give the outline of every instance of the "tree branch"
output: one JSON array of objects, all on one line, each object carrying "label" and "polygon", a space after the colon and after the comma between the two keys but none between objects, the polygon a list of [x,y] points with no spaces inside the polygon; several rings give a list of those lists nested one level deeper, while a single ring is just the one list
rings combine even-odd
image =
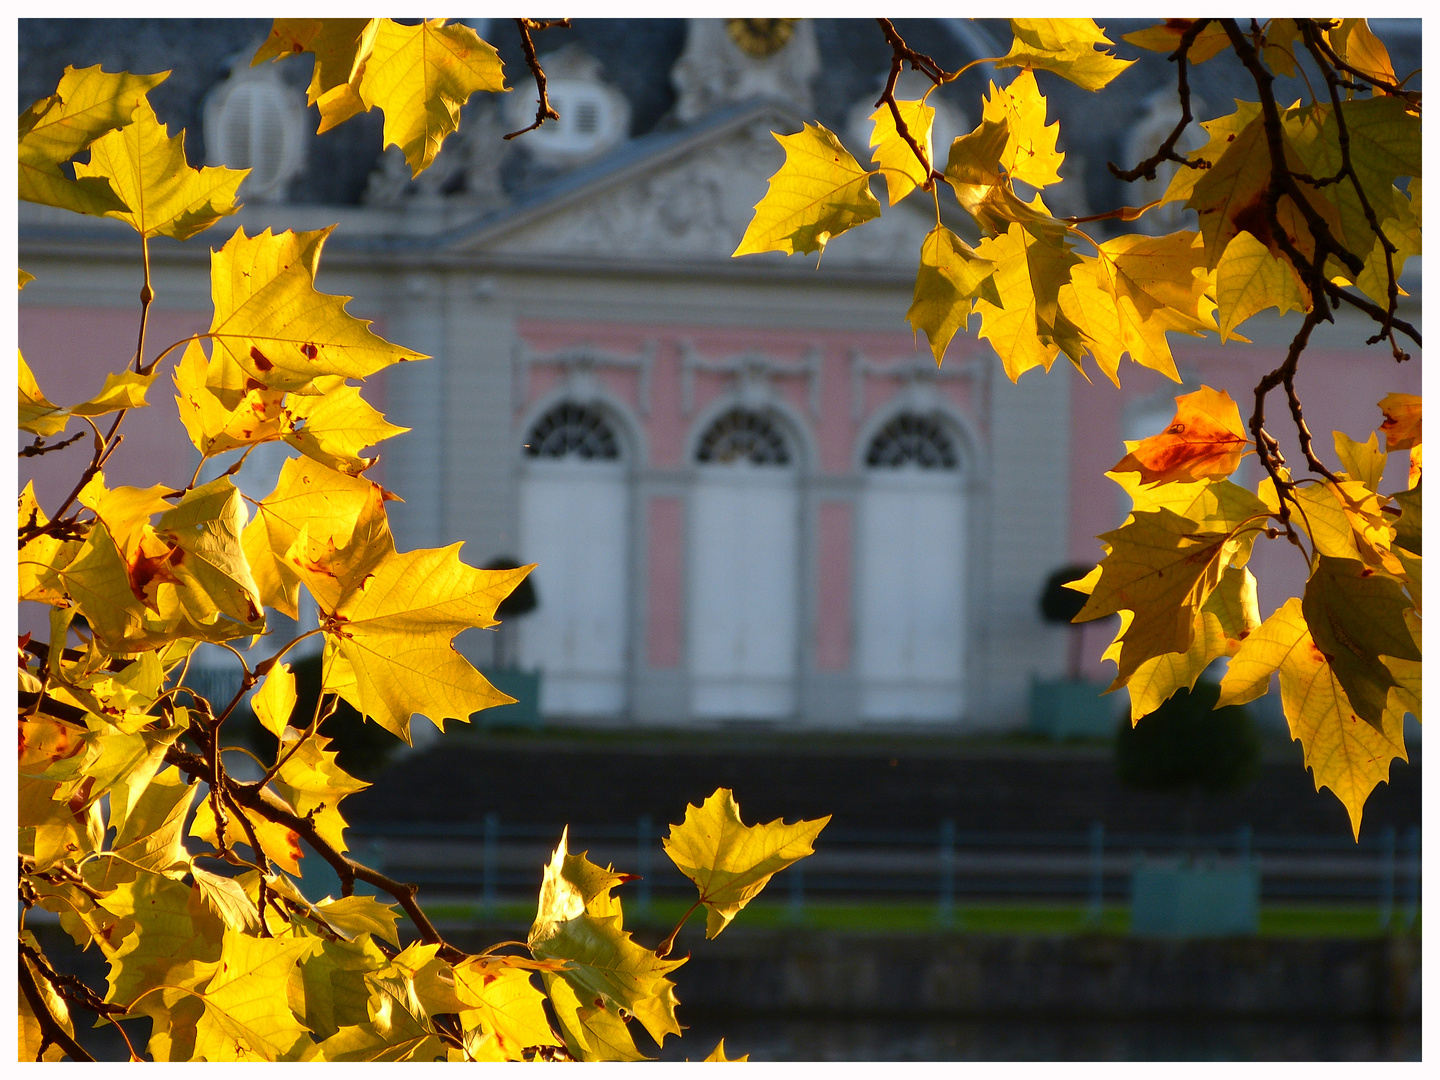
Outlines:
[{"label": "tree branch", "polygon": [[558,120],[560,116],[549,103],[546,76],[539,62],[531,34],[531,30],[541,31],[553,28],[569,28],[571,24],[569,18],[544,20],[516,18],[515,22],[519,31],[527,64],[535,80],[538,94],[537,108],[535,121],[526,127],[502,136],[507,141],[539,128],[547,119]]},{"label": "tree branch", "polygon": [[1183,115],[1170,134],[1153,155],[1129,170],[1121,170],[1112,162],[1106,162],[1113,175],[1125,182],[1133,182],[1143,176],[1148,180],[1154,180],[1158,166],[1164,161],[1173,161],[1184,167],[1207,170],[1211,163],[1203,159],[1191,159],[1174,151],[1178,140],[1193,120],[1188,73],[1188,52],[1201,32],[1213,20],[1207,19],[1196,19],[1183,35],[1177,48],[1167,59],[1178,65],[1177,88]]},{"label": "tree branch", "polygon": [[95,1058],[79,1044],[71,1034],[67,1032],[51,1012],[40,991],[30,966],[22,960],[19,965],[19,986],[40,1025],[43,1037],[41,1055],[45,1046],[52,1043],[58,1046],[75,1061],[95,1062]]}]

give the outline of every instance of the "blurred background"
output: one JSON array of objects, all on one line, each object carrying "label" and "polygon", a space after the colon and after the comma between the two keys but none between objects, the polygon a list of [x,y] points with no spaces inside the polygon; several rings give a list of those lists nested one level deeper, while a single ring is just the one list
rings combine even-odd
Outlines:
[{"label": "blurred background", "polygon": [[[249,68],[266,20],[20,20],[20,103],[50,94],[67,64],[174,73],[150,95],[161,121],[185,130],[190,161],[251,168],[239,214],[189,245],[153,242],[156,349],[209,325],[208,251],[233,230],[337,228],[316,282],[389,338],[434,357],[370,379],[365,396],[409,432],[382,445],[370,476],[405,499],[388,507],[401,549],[465,541],[464,559],[489,568],[539,563],[494,632],[467,631],[456,645],[516,701],[441,734],[418,719],[411,749],[343,709],[327,723],[346,767],[376,785],[348,801],[352,847],[422,889],[449,937],[471,947],[525,934],[544,862],[567,823],[572,847],[644,877],[621,892],[640,940],[661,938],[690,901],[658,841],[687,805],[730,786],[749,821],[834,815],[812,858],[786,872],[714,943],[687,927],[678,991],[690,1036],[655,1053],[702,1057],[718,1038],[757,1059],[1418,1059],[1421,740],[1370,799],[1358,845],[1337,799],[1315,791],[1272,694],[1245,709],[1211,713],[1218,670],[1131,732],[1126,699],[1098,658],[1115,626],[1069,626],[1063,582],[1089,570],[1129,503],[1103,472],[1173,416],[1173,396],[1209,385],[1243,402],[1294,331],[1258,315],[1239,344],[1171,337],[1182,385],[1128,364],[1120,387],[1062,364],[1012,384],[983,340],[960,334],[940,367],[905,326],[920,239],[934,226],[934,206],[917,196],[829,245],[822,260],[730,256],[784,154],[771,136],[818,119],[862,161],[890,53],[874,23],[860,20],[581,20],[536,38],[560,120],[510,142],[500,137],[534,119],[534,89],[510,20],[466,19],[500,51],[513,92],[475,99],[432,168],[413,181],[396,150],[382,152],[378,111],[316,137],[307,57]],[[124,225],[21,204],[20,345],[52,400],[80,400],[132,350],[139,247]],[[1051,211],[1074,216],[1157,198],[1169,176],[1126,187],[1105,168],[1149,155],[1178,120],[1171,65],[1149,52],[1100,99],[1042,76],[1066,159]],[[1299,385],[1324,452],[1332,427],[1364,441],[1386,392],[1420,392],[1419,361],[1399,369],[1363,344],[1369,328],[1341,319],[1315,333]],[[198,461],[164,392],[106,469],[109,483],[187,482]],[[1004,20],[897,20],[905,39],[951,69],[1009,47]],[[992,68],[984,64],[934,94],[936,147],[976,125]],[[1283,543],[1256,546],[1262,617],[1303,584],[1304,562]],[[1222,58],[1194,73],[1200,118],[1227,114],[1245,86]],[[63,498],[79,466],[59,453],[25,461],[43,508]],[[236,482],[254,499],[269,494],[289,448],[269,443],[250,455]],[[1401,72],[1420,66],[1419,20],[1371,20]],[[220,649],[196,659],[213,693],[231,694],[239,679]],[[296,627],[278,615],[255,653],[268,656]],[[1419,264],[1412,259],[1402,304],[1419,321]],[[941,202],[944,223],[975,240],[958,206]],[[314,701],[320,658],[311,653],[299,669]],[[43,612],[21,610],[20,629],[44,633]],[[1141,228],[1184,227],[1178,208]],[[1105,23],[1114,40],[1142,22]]]}]

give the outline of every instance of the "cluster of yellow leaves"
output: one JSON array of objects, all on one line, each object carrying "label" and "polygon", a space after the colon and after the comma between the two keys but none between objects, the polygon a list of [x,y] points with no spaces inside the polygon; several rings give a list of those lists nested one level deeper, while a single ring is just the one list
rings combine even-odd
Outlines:
[{"label": "cluster of yellow leaves", "polygon": [[[1280,109],[1278,147],[1257,103],[1238,101],[1234,112],[1202,123],[1209,141],[1191,153],[1155,204],[1110,215],[1128,222],[1155,206],[1176,202],[1196,212],[1199,229],[1094,240],[1074,221],[1054,218],[1038,193],[1026,202],[1015,188],[1039,192],[1060,182],[1064,157],[1034,72],[1049,71],[1087,90],[1100,90],[1126,69],[1102,29],[1089,19],[1012,19],[1013,44],[996,66],[1023,69],[1006,85],[990,84],[978,126],[953,141],[941,170],[930,138],[935,110],[922,99],[882,104],[871,117],[873,171],[867,171],[819,124],[779,139],[787,153],[735,254],[811,252],[882,212],[869,180],[884,177],[891,205],[924,189],[935,202],[936,227],[922,242],[909,324],[926,335],[937,363],[973,314],[1012,380],[1065,354],[1084,375],[1087,356],[1117,386],[1124,357],[1180,382],[1167,337],[1170,332],[1243,340],[1236,328],[1261,310],[1310,311],[1308,267],[1322,236],[1342,250],[1323,266],[1325,278],[1387,304],[1391,281],[1381,234],[1392,244],[1395,274],[1420,250],[1420,108],[1405,96],[1378,91]],[[1338,481],[1303,482],[1286,495],[1289,518],[1308,540],[1311,569],[1304,596],[1262,622],[1248,561],[1254,542],[1285,523],[1272,481],[1253,492],[1229,480],[1253,440],[1231,398],[1208,388],[1178,398],[1176,419],[1164,433],[1133,444],[1111,473],[1134,507],[1121,528],[1101,536],[1106,559],[1075,587],[1090,596],[1077,622],[1118,614],[1121,628],[1104,655],[1118,666],[1112,689],[1128,686],[1135,720],[1151,711],[1221,657],[1253,675],[1273,621],[1287,617],[1304,629],[1305,648],[1270,664],[1246,698],[1227,692],[1221,704],[1259,695],[1278,669],[1286,713],[1320,785],[1331,787],[1348,807],[1357,832],[1364,799],[1402,750],[1401,721],[1406,710],[1419,717],[1420,399],[1394,394],[1382,401],[1386,450],[1335,433]],[[1130,45],[1173,54],[1189,35],[1188,60],[1200,65],[1232,47],[1227,31],[1217,20],[1174,19],[1125,36]],[[1352,69],[1394,84],[1390,58],[1363,18],[1318,23],[1322,43]],[[1294,18],[1265,21],[1257,47],[1274,72],[1293,76],[1304,34]],[[941,179],[980,235],[973,247],[942,222]],[[1403,492],[1379,492],[1386,452],[1410,449],[1409,483]],[[1305,204],[1283,193],[1270,219],[1272,154],[1279,150]],[[1326,674],[1334,693],[1303,695],[1293,689],[1301,661],[1307,686]],[[925,159],[900,135],[896,112]]]},{"label": "cluster of yellow leaves", "polygon": [[[302,587],[315,602],[324,649],[322,688],[408,742],[414,713],[440,724],[512,700],[494,689],[451,644],[464,628],[494,626],[497,606],[531,569],[479,570],[460,561],[459,547],[397,552],[385,508],[396,497],[363,475],[376,459],[361,452],[402,432],[362,399],[360,382],[381,369],[424,356],[384,341],[315,284],[327,230],[250,236],[240,229],[211,257],[213,317],[208,330],[107,377],[98,394],[74,406],[52,404],[22,357],[19,364],[19,427],[45,440],[71,423],[143,408],[162,361],[171,356],[179,417],[201,460],[230,454],[235,464],[216,479],[179,488],[108,486],[100,431],[93,463],[53,523],[28,484],[19,498],[19,599],[49,606],[51,644],[19,641],[19,841],[21,898],[53,913],[79,946],[97,945],[108,964],[106,1003],[122,1017],[150,1017],[149,1055],[169,1061],[370,1061],[643,1060],[627,1025],[637,1019],[657,1044],[680,1032],[670,972],[682,964],[632,940],[613,887],[631,878],[567,853],[565,834],[545,874],[528,955],[464,954],[437,941],[401,943],[396,906],[361,894],[310,900],[295,885],[307,856],[346,866],[344,798],[369,786],[343,770],[314,716],[296,716],[300,688],[282,653],[257,666],[250,710],[278,744],[261,785],[221,781],[220,727],[238,703],[208,702],[185,680],[197,645],[263,635],[269,608],[297,618]],[[126,221],[141,237],[189,238],[232,212],[243,171],[191,168],[145,96],[164,77],[106,73],[68,70],[57,91],[20,118],[21,197]],[[468,28],[374,20],[279,20],[254,62],[309,50],[317,57],[311,92],[325,129],[377,104],[386,112],[386,142],[400,145],[417,173],[431,161],[473,89],[504,89],[497,54]],[[804,856],[825,821],[745,827],[729,791],[719,791],[672,829],[666,844],[712,913],[712,937],[778,870]],[[21,1060],[65,1056],[48,1035],[77,1028],[22,917],[25,971],[41,996],[20,998]],[[272,493],[256,502],[229,479],[253,447],[271,441],[293,447]],[[706,1060],[728,1061],[722,1041]]]},{"label": "cluster of yellow leaves", "polygon": [[[1303,484],[1295,490],[1294,523],[1310,541],[1311,569],[1304,593],[1261,621],[1254,577],[1245,565],[1257,536],[1281,523],[1273,482],[1266,478],[1256,494],[1228,480],[1248,450],[1238,408],[1228,395],[1206,388],[1178,398],[1176,416],[1165,432],[1126,445],[1129,452],[1108,474],[1130,497],[1134,509],[1120,528],[1102,536],[1106,557],[1090,575],[1070,586],[1089,596],[1077,622],[1119,614],[1120,630],[1104,655],[1119,668],[1112,688],[1129,687],[1132,719],[1138,721],[1180,688],[1190,688],[1213,661],[1231,657],[1218,705],[1241,704],[1264,694],[1278,671],[1283,708],[1319,787],[1329,787],[1347,807],[1357,837],[1364,802],[1396,756],[1404,758],[1403,714],[1420,715],[1420,479],[1416,472],[1408,489],[1387,495],[1379,492],[1386,461],[1374,432],[1364,444],[1335,431],[1335,453],[1345,467],[1335,480]],[[1379,404],[1387,417],[1396,416],[1387,450],[1420,447],[1420,398],[1394,393]]]}]

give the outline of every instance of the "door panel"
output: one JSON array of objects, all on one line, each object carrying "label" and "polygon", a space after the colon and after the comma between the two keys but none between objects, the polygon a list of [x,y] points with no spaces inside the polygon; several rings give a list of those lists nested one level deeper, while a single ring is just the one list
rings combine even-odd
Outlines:
[{"label": "door panel", "polygon": [[735,464],[702,468],[692,495],[688,620],[694,714],[717,718],[780,718],[794,714],[796,699],[797,568],[798,496],[789,470]]},{"label": "door panel", "polygon": [[860,715],[871,719],[958,720],[963,710],[964,640],[964,499],[953,473],[919,473],[906,470],[896,474],[872,472],[862,495],[859,532],[858,671],[861,681]]},{"label": "door panel", "polygon": [[520,654],[522,667],[542,669],[540,710],[549,715],[616,716],[625,710],[626,644],[629,632],[627,601],[628,511],[623,467],[608,462],[532,463],[521,485],[521,550],[524,560],[539,563],[534,573],[539,604],[520,626]]}]

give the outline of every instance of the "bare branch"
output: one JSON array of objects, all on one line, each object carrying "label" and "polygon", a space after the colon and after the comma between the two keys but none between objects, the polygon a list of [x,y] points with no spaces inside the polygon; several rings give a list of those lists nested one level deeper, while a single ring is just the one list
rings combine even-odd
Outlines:
[{"label": "bare branch", "polygon": [[1176,152],[1175,148],[1180,137],[1193,120],[1188,73],[1188,53],[1198,36],[1212,20],[1197,18],[1182,36],[1178,47],[1167,59],[1177,64],[1177,88],[1182,114],[1175,127],[1153,155],[1128,170],[1121,170],[1112,161],[1106,164],[1113,175],[1125,182],[1133,182],[1143,176],[1148,180],[1155,180],[1157,166],[1166,161],[1175,162],[1184,167],[1207,170],[1211,163],[1203,159],[1192,159]]},{"label": "bare branch", "polygon": [[519,31],[527,64],[536,82],[538,97],[535,122],[526,127],[502,136],[507,141],[539,128],[547,119],[558,120],[559,116],[548,100],[547,78],[539,61],[531,35],[532,30],[541,31],[553,28],[569,28],[571,24],[569,19],[540,20],[516,18],[515,22]]}]

